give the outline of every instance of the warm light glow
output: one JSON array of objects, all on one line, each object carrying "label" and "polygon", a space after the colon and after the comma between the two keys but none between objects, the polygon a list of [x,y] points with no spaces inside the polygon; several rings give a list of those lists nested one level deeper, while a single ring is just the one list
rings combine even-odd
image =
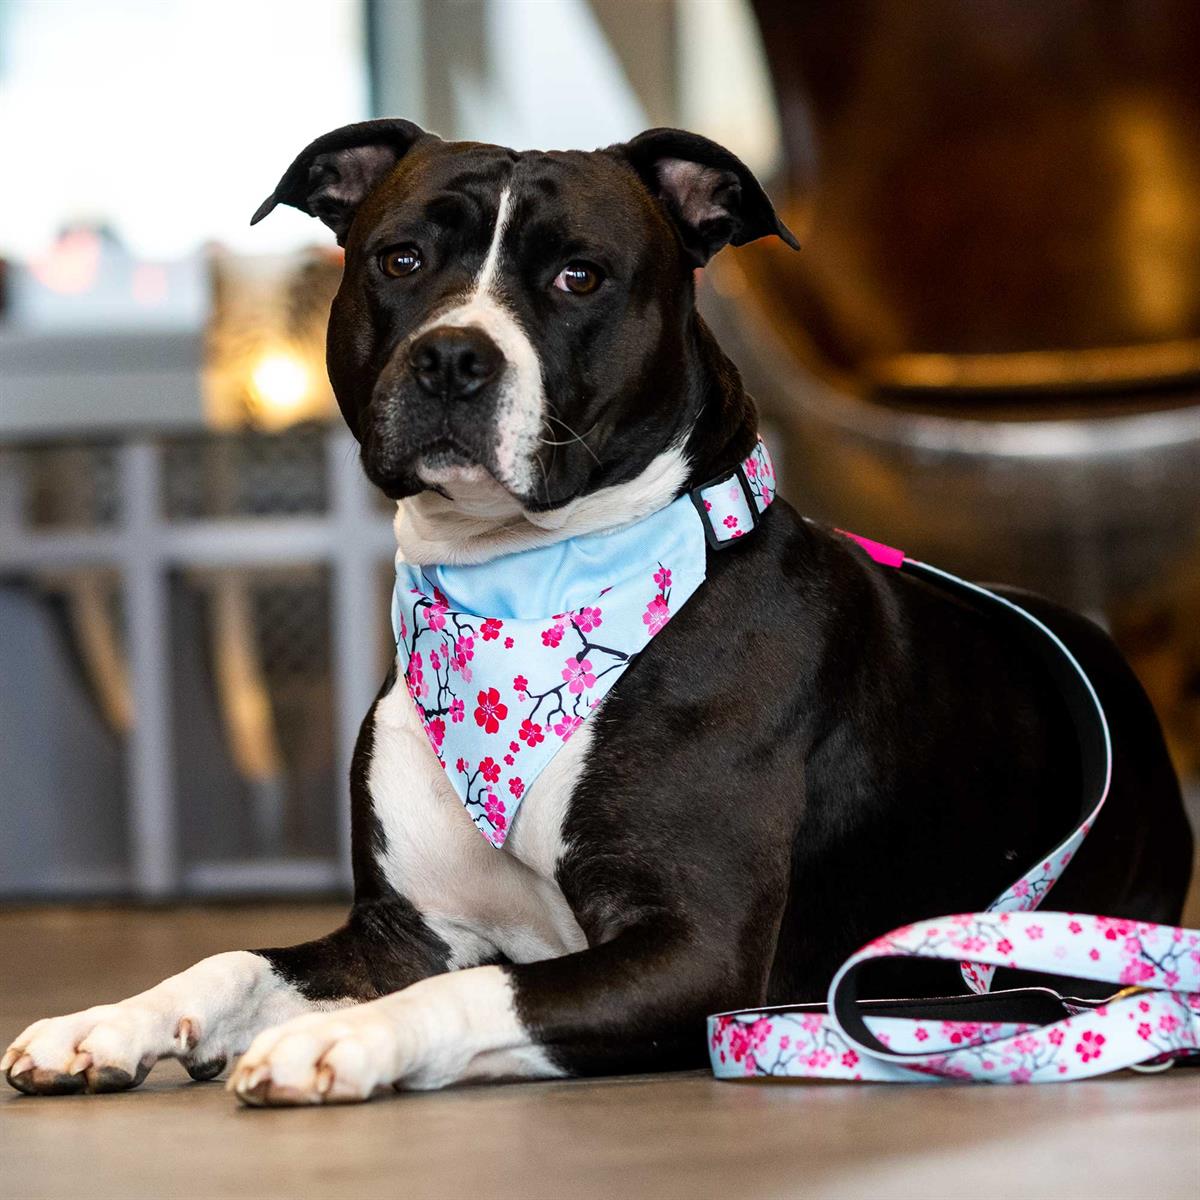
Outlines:
[{"label": "warm light glow", "polygon": [[309,395],[311,386],[310,373],[305,364],[291,354],[276,352],[262,356],[251,372],[251,384],[257,400],[266,414],[284,420],[296,416]]}]

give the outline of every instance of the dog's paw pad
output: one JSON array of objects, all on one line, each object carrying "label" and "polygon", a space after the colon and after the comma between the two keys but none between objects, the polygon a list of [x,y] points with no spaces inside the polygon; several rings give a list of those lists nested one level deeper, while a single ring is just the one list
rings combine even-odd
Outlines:
[{"label": "dog's paw pad", "polygon": [[123,1069],[111,1065],[92,1069],[87,1073],[88,1083],[88,1090],[94,1093],[106,1093],[126,1090],[139,1086],[147,1076],[155,1060],[141,1061],[133,1074]]},{"label": "dog's paw pad", "polygon": [[83,1074],[74,1075],[63,1072],[33,1067],[20,1072],[10,1072],[7,1079],[16,1090],[28,1095],[65,1095],[85,1091],[88,1082]]},{"label": "dog's paw pad", "polygon": [[191,1078],[196,1081],[203,1082],[209,1081],[220,1075],[227,1065],[227,1058],[223,1055],[204,1061],[184,1060],[184,1066]]}]

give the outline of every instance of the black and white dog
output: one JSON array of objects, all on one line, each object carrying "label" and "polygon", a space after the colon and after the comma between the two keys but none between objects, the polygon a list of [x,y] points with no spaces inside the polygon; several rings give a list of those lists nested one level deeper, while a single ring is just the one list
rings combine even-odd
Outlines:
[{"label": "black and white dog", "polygon": [[[11,1085],[32,1094],[135,1087],[159,1058],[177,1057],[201,1080],[240,1056],[229,1086],[248,1104],[298,1104],[367,1099],[379,1087],[434,1088],[468,1079],[572,1075],[689,1067],[703,1063],[705,1013],[821,996],[839,962],[867,940],[908,920],[981,908],[1069,829],[1081,766],[1071,723],[1042,665],[1012,640],[1002,621],[915,577],[879,568],[857,545],[776,502],[737,546],[709,556],[706,579],[529,789],[502,850],[481,839],[451,787],[395,670],[364,721],[352,773],[355,899],[344,927],[299,947],[220,953],[128,1000],[33,1023],[2,1059]],[[402,120],[348,126],[316,140],[291,166],[255,219],[282,202],[321,218],[346,248],[345,275],[329,321],[328,373],[371,480],[397,502],[399,551],[408,563],[481,563],[526,548],[635,523],[744,460],[756,443],[756,410],[694,307],[694,271],[721,248],[774,234],[795,245],[757,181],[732,154],[698,135],[659,129],[599,152],[542,153],[444,141]],[[1108,638],[1085,620],[1029,595],[1021,598],[1082,661],[1110,715],[1116,754],[1114,790],[1099,822],[1055,893],[1056,907],[1176,921],[1190,870],[1190,836],[1156,717]],[[877,987],[930,989],[897,971]]]}]

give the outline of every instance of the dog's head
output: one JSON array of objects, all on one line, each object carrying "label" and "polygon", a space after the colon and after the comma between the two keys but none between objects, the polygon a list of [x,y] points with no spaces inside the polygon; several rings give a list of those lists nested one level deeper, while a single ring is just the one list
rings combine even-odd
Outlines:
[{"label": "dog's head", "polygon": [[257,222],[279,204],[294,206],[330,225],[346,252],[344,277],[331,311],[327,367],[341,410],[360,443],[367,476],[389,496],[398,499],[431,489],[443,494],[485,479],[530,514],[555,509],[592,492],[632,479],[666,446],[683,442],[707,388],[690,350],[695,325],[693,271],[726,244],[738,245],[773,233],[796,245],[753,175],[733,154],[705,138],[675,130],[651,130],[627,143],[594,152],[518,152],[492,145],[446,142],[403,120],[377,120],[333,130],[302,151],[253,218]]}]

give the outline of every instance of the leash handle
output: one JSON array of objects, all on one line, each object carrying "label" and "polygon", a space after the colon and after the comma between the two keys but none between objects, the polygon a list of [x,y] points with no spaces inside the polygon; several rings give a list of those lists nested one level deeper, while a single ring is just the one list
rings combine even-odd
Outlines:
[{"label": "leash handle", "polygon": [[[1010,1083],[1065,1081],[1200,1052],[1200,931],[1109,917],[1034,911],[1075,855],[1107,799],[1112,775],[1112,738],[1101,702],[1083,667],[1059,637],[1033,614],[1005,597],[872,540],[839,530],[884,567],[906,570],[1010,612],[1059,687],[1075,726],[1083,772],[1079,824],[1036,866],[1024,874],[983,912],[942,917],[905,926],[869,943],[845,962],[832,982],[826,1005],[803,1005],[717,1014],[709,1018],[709,1047],[714,1073],[721,1078],[772,1076],[902,1082],[972,1081]],[[858,971],[868,962],[889,956],[958,960],[972,996],[860,1003],[856,988]],[[1108,1003],[1097,1005],[1038,988],[988,993],[997,967],[1021,968],[1124,986]],[[1004,1019],[1005,1009],[1028,1010],[1036,1010],[1018,1019]]]},{"label": "leash handle", "polygon": [[[714,1015],[707,1021],[713,1074],[721,1078],[787,1077],[898,1082],[974,1081],[996,1083],[1060,1082],[1200,1053],[1200,931],[1086,914],[986,912],[937,918],[902,927],[867,945],[845,962],[831,985],[827,1005],[803,1005]],[[1110,1001],[1096,1005],[1035,988],[1004,993],[900,1002],[858,1002],[855,986],[856,975],[866,963],[891,956],[957,960],[966,955],[981,965],[1015,967],[1125,985]],[[1027,1019],[999,1019],[1006,1007],[1032,1009]],[[919,1013],[923,1007],[926,1015],[890,1015],[888,1009]],[[1044,1019],[1056,1007],[1060,1019]]]}]

